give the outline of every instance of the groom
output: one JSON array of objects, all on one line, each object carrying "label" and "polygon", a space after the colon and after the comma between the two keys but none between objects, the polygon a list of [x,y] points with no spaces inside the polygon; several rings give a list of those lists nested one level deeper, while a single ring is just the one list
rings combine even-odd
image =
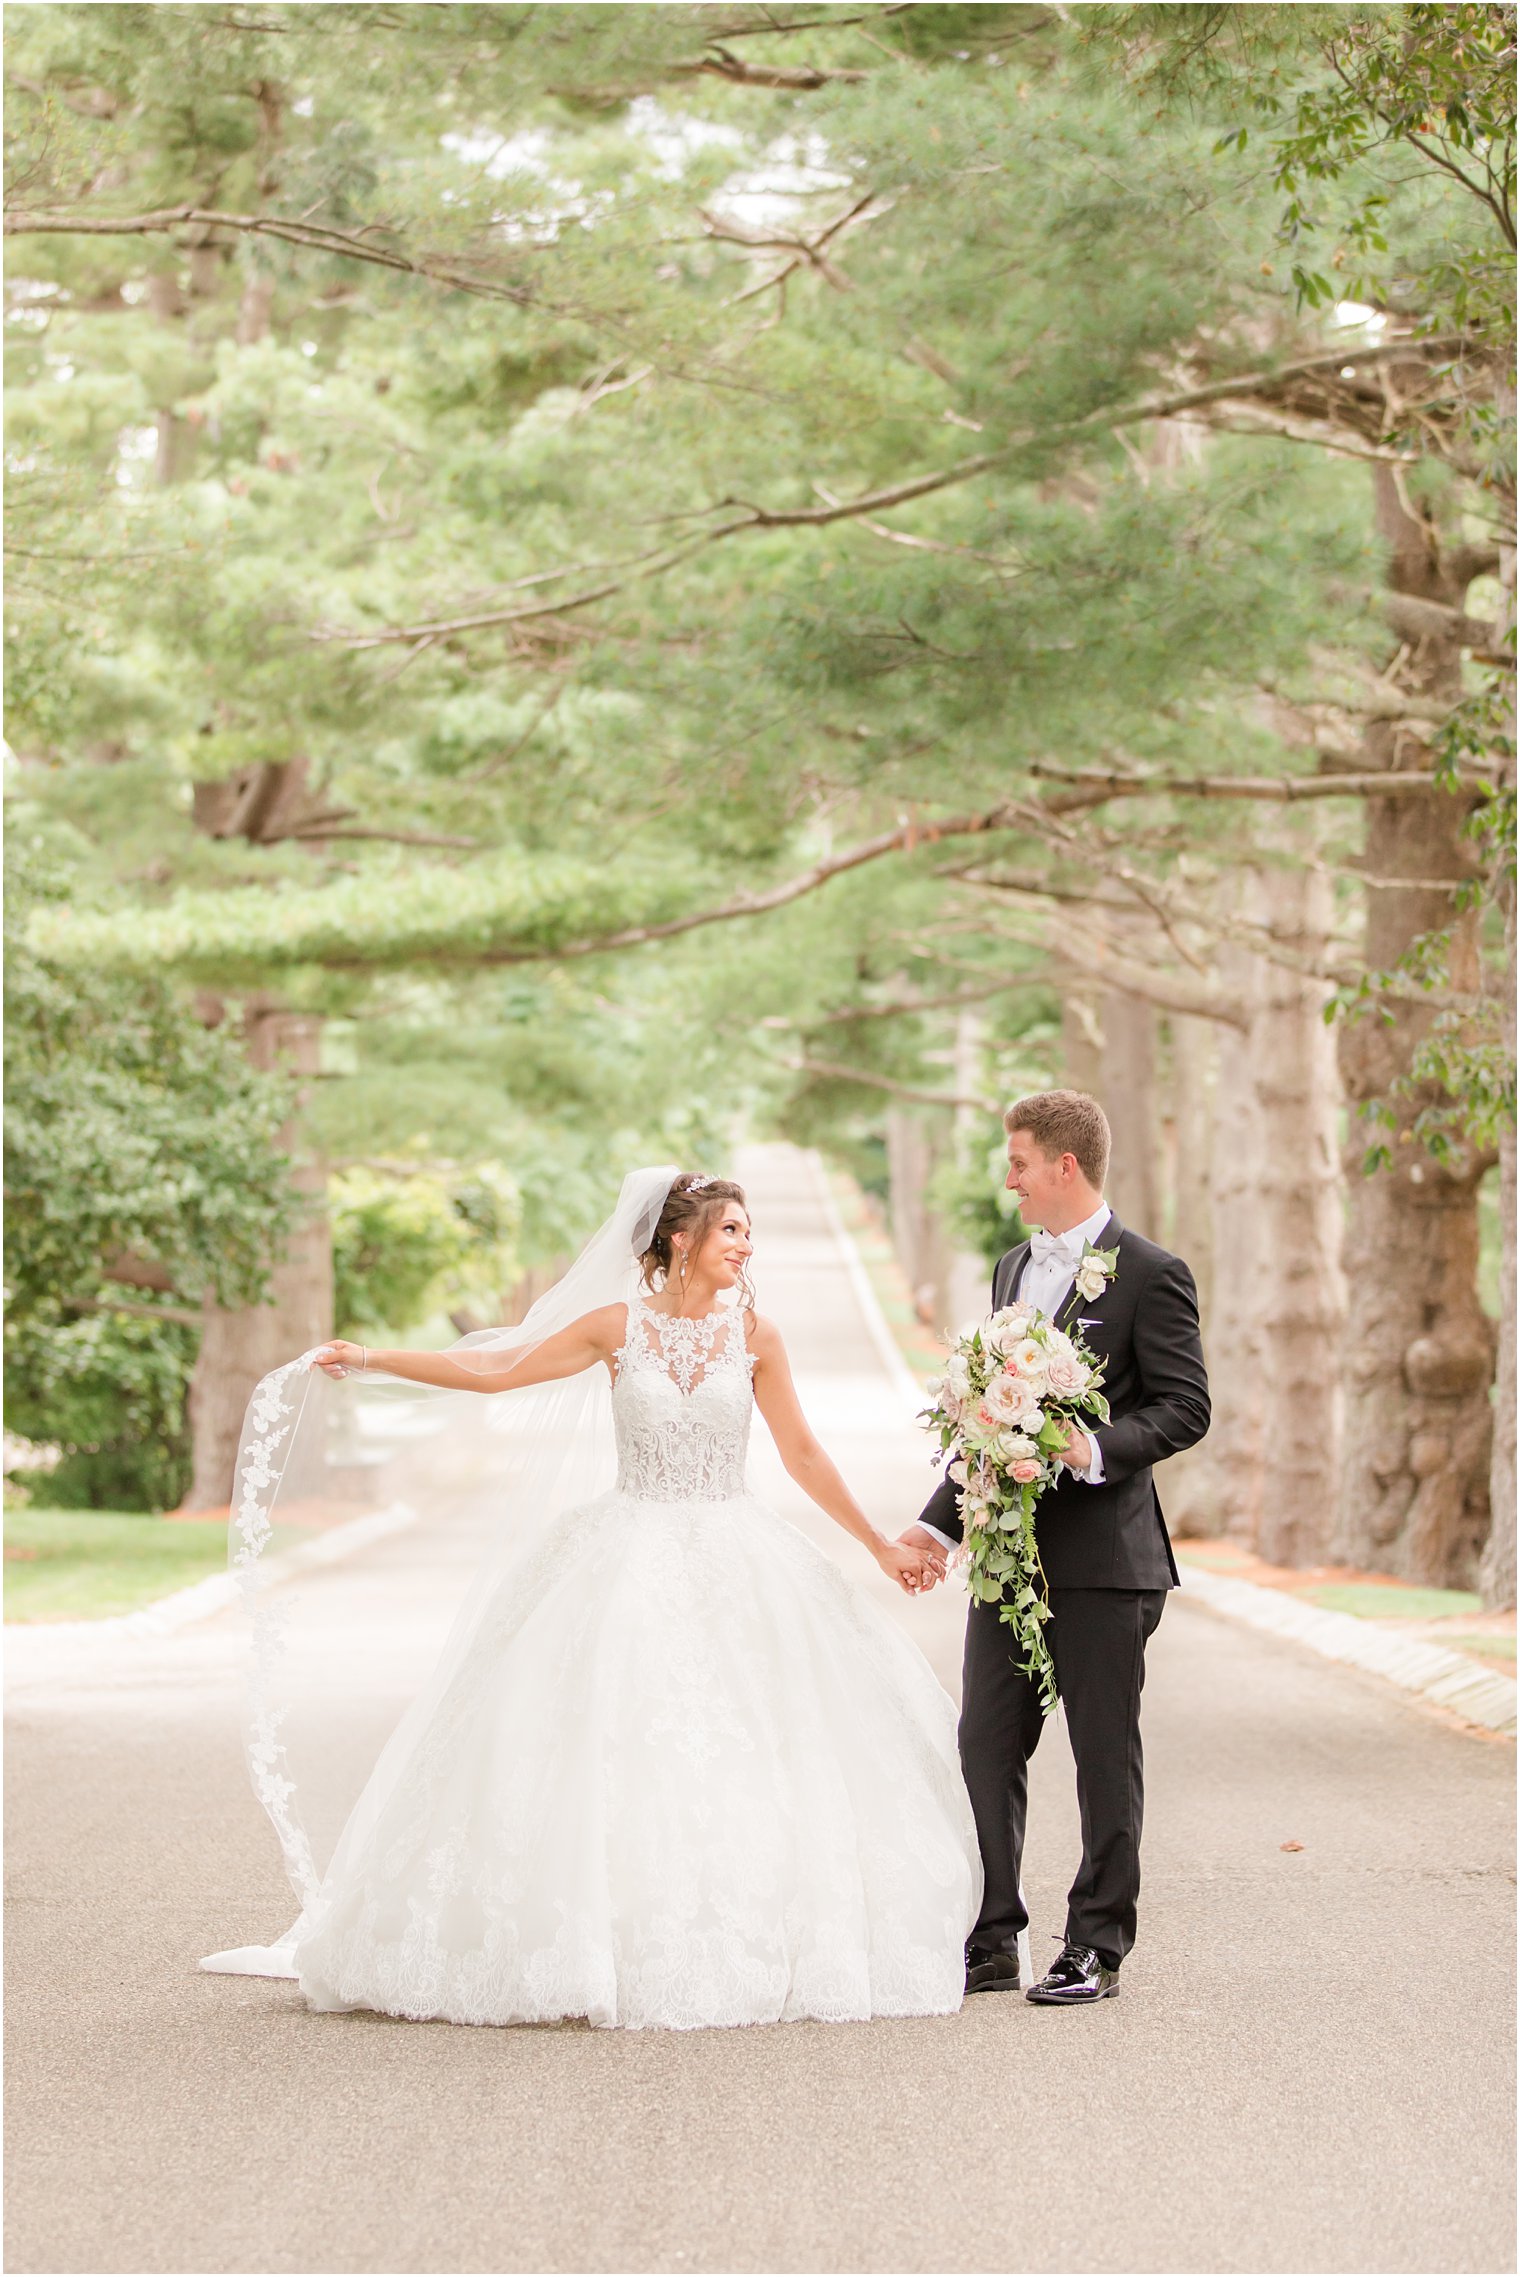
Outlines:
[{"label": "groom", "polygon": [[[1022,1098],[1006,1111],[1008,1179],[1034,1236],[999,1260],[993,1279],[993,1309],[1020,1298],[1082,1337],[1102,1363],[1111,1423],[1071,1434],[1063,1454],[1065,1473],[1038,1503],[1036,1537],[1049,1588],[1048,1640],[1075,1761],[1083,1843],[1081,1867],[1070,1890],[1063,1951],[1027,1998],[1040,2004],[1077,2005],[1118,1993],[1118,1969],[1134,1942],[1143,1792],[1139,1717],[1145,1646],[1178,1579],[1151,1466],[1203,1438],[1211,1416],[1194,1281],[1185,1262],[1123,1227],[1101,1198],[1110,1152],[1110,1127],[1099,1103],[1082,1093],[1059,1089]],[[975,1603],[969,1611],[964,1658],[960,1749],[986,1873],[983,1907],[966,1949],[968,1993],[1020,1987],[1016,1939],[1028,1923],[1019,1880],[1026,1817],[1028,1761],[1043,1731],[1038,1686],[1022,1669],[997,1603]],[[947,1478],[902,1541],[930,1552],[941,1575],[944,1551],[962,1538],[958,1490]],[[1117,1266],[1097,1297],[1082,1299],[1073,1283],[1088,1244],[1117,1254]]]}]

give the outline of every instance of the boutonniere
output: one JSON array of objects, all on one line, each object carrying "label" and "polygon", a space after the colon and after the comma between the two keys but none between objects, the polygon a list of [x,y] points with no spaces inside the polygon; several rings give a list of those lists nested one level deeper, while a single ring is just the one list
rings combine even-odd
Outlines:
[{"label": "boutonniere", "polygon": [[1085,1301],[1092,1301],[1102,1295],[1111,1279],[1117,1274],[1118,1249],[1100,1250],[1089,1242],[1085,1246],[1074,1280],[1075,1292]]}]

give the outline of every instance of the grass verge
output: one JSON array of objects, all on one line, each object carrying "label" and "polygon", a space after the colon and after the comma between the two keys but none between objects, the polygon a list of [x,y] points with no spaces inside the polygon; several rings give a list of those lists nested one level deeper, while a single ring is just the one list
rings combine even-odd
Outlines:
[{"label": "grass verge", "polygon": [[26,1508],[4,1512],[4,1617],[7,1622],[42,1622],[100,1618],[132,1611],[226,1568],[227,1528],[219,1522],[172,1520],[147,1514]]}]

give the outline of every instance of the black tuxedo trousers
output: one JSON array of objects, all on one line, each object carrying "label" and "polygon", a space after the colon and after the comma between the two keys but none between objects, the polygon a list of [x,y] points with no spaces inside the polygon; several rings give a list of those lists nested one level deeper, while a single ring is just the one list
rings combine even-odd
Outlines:
[{"label": "black tuxedo trousers", "polygon": [[[1040,1500],[1035,1528],[1053,1615],[1046,1629],[1076,1767],[1083,1847],[1081,1866],[1069,1892],[1066,1936],[1117,1968],[1134,1943],[1143,1799],[1140,1710],[1145,1650],[1177,1575],[1153,1479],[1153,1464],[1203,1438],[1211,1416],[1194,1284],[1186,1263],[1109,1219],[1095,1246],[1118,1251],[1117,1271],[1098,1299],[1063,1303],[1057,1319],[1080,1332],[1103,1360],[1112,1420],[1092,1433],[1103,1455],[1103,1485],[1066,1477]],[[1021,1669],[1012,1630],[1000,1621],[998,1605],[975,1604],[968,1615],[959,1746],[983,1856],[987,1884],[974,1941],[1009,1949],[1028,1918],[1018,1896],[1027,1804],[1027,1765],[1044,1729],[1037,1686]],[[960,1538],[959,1491],[945,1480],[922,1512],[922,1522]],[[1015,1298],[1029,1253],[1026,1244],[1002,1258],[992,1280],[995,1308]]]},{"label": "black tuxedo trousers", "polygon": [[[1052,1617],[1046,1628],[1075,1762],[1082,1837],[1082,1861],[1068,1895],[1065,1939],[1095,1949],[1110,1968],[1118,1967],[1134,1943],[1140,1875],[1143,1775],[1139,1712],[1146,1644],[1162,1616],[1165,1590],[1051,1588]],[[1046,1723],[1037,1686],[1023,1670],[1014,1637],[995,1604],[976,1604],[969,1613],[964,1656],[960,1751],[983,1858],[986,1887],[973,1941],[1009,1951],[1029,1919],[1019,1892],[1027,1809],[1028,1765]]]}]

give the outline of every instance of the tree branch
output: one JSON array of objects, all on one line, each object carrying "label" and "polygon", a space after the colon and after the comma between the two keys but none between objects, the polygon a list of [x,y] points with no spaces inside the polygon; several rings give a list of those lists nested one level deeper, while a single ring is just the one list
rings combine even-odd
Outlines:
[{"label": "tree branch", "polygon": [[1002,1104],[979,1096],[939,1092],[912,1085],[866,1070],[831,1061],[799,1057],[783,1059],[781,1064],[796,1072],[827,1079],[848,1081],[914,1101],[954,1109],[969,1108],[992,1115],[1002,1114]]},{"label": "tree branch", "polygon": [[1360,436],[1340,430],[1329,424],[1272,413],[1264,407],[1244,405],[1228,416],[1211,416],[1198,422],[1210,432],[1269,436],[1311,446],[1335,454],[1366,462],[1408,465],[1417,463],[1421,454],[1413,449],[1370,443]]},{"label": "tree branch", "polygon": [[555,961],[605,953],[674,937],[716,923],[769,913],[809,894],[835,878],[882,857],[946,837],[972,836],[1011,827],[1028,811],[1014,805],[932,823],[913,816],[893,830],[860,842],[813,865],[806,871],[764,892],[740,895],[725,904],[658,923],[630,927],[613,934],[574,941],[550,950],[521,948],[481,951],[469,961],[484,964]]},{"label": "tree branch", "polygon": [[342,840],[363,840],[428,847],[483,851],[480,842],[470,838],[413,831],[360,827],[326,826],[319,823],[311,826],[294,828],[259,842],[265,844],[297,842],[318,843]]},{"label": "tree branch", "polygon": [[1047,934],[1009,936],[1120,992],[1137,996],[1164,1009],[1244,1029],[1249,1024],[1244,1006],[1213,985],[1164,972],[1117,950],[1107,936],[1087,926],[1080,931],[1067,925],[1053,941]]},{"label": "tree branch", "polygon": [[760,1028],[796,1031],[831,1025],[855,1024],[875,1019],[911,1016],[944,1009],[953,1009],[984,1002],[1000,994],[1040,986],[1039,981],[1026,974],[989,981],[985,986],[935,996],[900,999],[878,1004],[843,1006],[811,1019],[792,1019],[770,1015],[760,1021]]},{"label": "tree branch", "polygon": [[[844,500],[828,498],[818,506],[773,509],[728,496],[710,510],[729,517],[641,564],[630,575],[610,577],[551,606],[482,611],[450,620],[435,620],[360,634],[324,627],[311,636],[363,648],[511,624],[537,616],[568,613],[598,602],[633,584],[654,578],[711,546],[752,530],[823,527],[876,514],[961,484],[1010,461],[1037,439],[1073,439],[1083,434],[1169,416],[1232,396],[1261,395],[1304,375],[1343,367],[1349,352],[1344,350],[1145,399],[1116,411],[1107,409],[1042,430],[1026,430],[994,450],[976,453],[944,467]],[[1448,350],[1463,345],[1462,335],[1421,342],[1400,341],[1355,354],[1361,364],[1426,350]]]},{"label": "tree branch", "polygon": [[1165,796],[1205,799],[1289,802],[1337,797],[1368,798],[1399,798],[1422,795],[1481,795],[1482,785],[1477,777],[1460,777],[1454,792],[1425,773],[1349,773],[1341,775],[1225,778],[1140,776],[1087,770],[1069,773],[1036,763],[1029,770],[1039,780],[1059,787],[1053,795],[1046,793],[1039,802],[1048,814],[1079,812],[1114,799]]},{"label": "tree branch", "polygon": [[860,83],[869,75],[862,69],[807,66],[787,67],[748,63],[714,41],[702,57],[669,66],[669,75],[676,78],[712,75],[736,85],[788,91],[813,91],[835,82]]},{"label": "tree branch", "polygon": [[156,1304],[111,1295],[94,1297],[79,1295],[67,1300],[69,1310],[116,1312],[159,1320],[167,1320],[199,1328],[204,1326],[205,1318],[203,1312],[178,1304]]},{"label": "tree branch", "polygon": [[[1417,1004],[1433,1010],[1452,1010],[1470,1017],[1484,1017],[1492,1012],[1492,1002],[1472,993],[1426,987],[1395,973],[1370,976],[1356,968],[1329,964],[1310,952],[1298,950],[1265,927],[1189,905],[1179,908],[1176,897],[1168,894],[1173,916],[1199,927],[1203,932],[1237,943],[1261,961],[1338,991],[1355,991],[1370,977],[1373,996]],[[1092,943],[1098,941],[1100,953],[1109,954],[1113,947],[1090,926],[1084,935],[1075,937],[1068,927],[1056,942],[1015,933],[1005,937],[1025,947],[1033,946],[1102,977],[1093,964],[1082,961],[1093,956]],[[1209,1010],[1205,1003],[1177,1002],[1171,1008],[1215,1018],[1226,1016]],[[1162,986],[1187,989],[1187,982],[1162,975]],[[1146,990],[1117,979],[1113,984],[1143,994]],[[1135,965],[1136,973],[1153,970]],[[1120,952],[1111,951],[1116,959],[1124,961]]]},{"label": "tree branch", "polygon": [[187,226],[228,230],[235,233],[266,236],[292,245],[417,276],[470,294],[507,301],[522,307],[552,307],[530,291],[458,271],[426,257],[416,259],[370,242],[361,235],[306,222],[185,205],[136,215],[97,217],[63,211],[10,212],[3,217],[5,236],[48,234],[102,236],[167,234]]},{"label": "tree branch", "polygon": [[1463,611],[1437,601],[1379,587],[1367,593],[1399,638],[1417,642],[1428,639],[1455,640],[1469,649],[1488,651],[1494,641],[1493,625],[1467,616]]}]

